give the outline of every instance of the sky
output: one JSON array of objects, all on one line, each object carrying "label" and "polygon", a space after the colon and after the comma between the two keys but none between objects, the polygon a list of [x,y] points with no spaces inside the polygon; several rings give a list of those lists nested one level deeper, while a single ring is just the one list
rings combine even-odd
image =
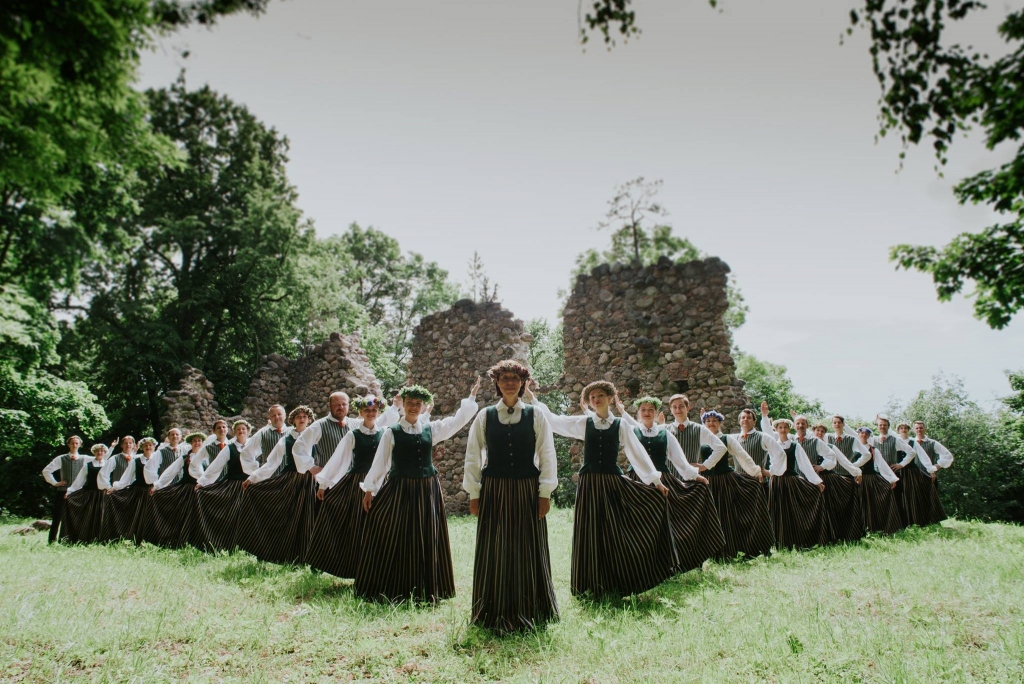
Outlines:
[{"label": "sky", "polygon": [[[577,40],[577,3],[570,0],[479,2],[468,0],[273,0],[266,15],[228,17],[213,28],[174,33],[143,59],[140,87],[163,87],[184,68],[190,88],[206,84],[243,104],[290,139],[289,177],[300,193],[299,204],[321,237],[341,233],[353,222],[378,228],[464,281],[474,251],[479,253],[505,307],[522,319],[558,319],[559,289],[567,288],[576,255],[588,248],[605,249],[610,234],[596,230],[617,185],[639,176],[664,180],[659,196],[675,232],[728,263],[751,311],[734,339],[738,348],[787,367],[798,392],[821,400],[833,411],[866,417],[929,386],[937,372],[961,377],[973,398],[989,406],[1009,391],[1003,371],[1024,367],[1024,315],[999,332],[972,317],[970,299],[939,303],[928,275],[896,270],[887,257],[890,246],[900,243],[943,245],[959,232],[979,230],[996,219],[985,208],[957,206],[951,189],[957,179],[1007,160],[1008,150],[987,151],[976,137],[956,142],[943,178],[936,173],[930,147],[912,148],[900,170],[898,139],[876,140],[878,84],[873,75],[865,36],[857,32],[841,41],[852,5],[845,2],[724,0],[715,11],[702,0],[635,0],[642,36],[608,51],[597,40],[583,50]],[[998,52],[993,25],[1005,11],[995,8],[959,30],[959,39]]]}]

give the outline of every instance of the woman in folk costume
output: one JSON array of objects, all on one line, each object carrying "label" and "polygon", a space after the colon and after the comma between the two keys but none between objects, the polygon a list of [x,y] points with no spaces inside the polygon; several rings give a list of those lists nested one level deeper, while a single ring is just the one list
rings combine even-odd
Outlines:
[{"label": "woman in folk costume", "polygon": [[[808,432],[809,422],[806,416],[791,412],[795,434],[794,440],[805,452],[815,472],[822,480],[825,485],[823,496],[826,510],[826,525],[827,543],[837,542],[837,535],[832,526],[833,509],[838,507],[837,518],[843,520],[842,504],[849,499],[842,496],[833,496],[832,487],[841,488],[848,484],[848,480],[839,474],[836,467],[838,463],[857,480],[852,484],[856,485],[861,475],[861,470],[855,466],[840,452],[836,450],[822,439],[826,432],[825,426],[819,423],[815,425],[813,434]],[[762,431],[774,431],[773,424],[768,416],[767,403],[763,401],[761,423]]]},{"label": "woman in folk costume", "polygon": [[[672,531],[679,563],[676,569],[680,573],[701,567],[705,561],[721,553],[726,544],[718,512],[707,480],[691,462],[677,438],[672,436],[664,426],[656,424],[655,417],[662,407],[661,399],[645,395],[633,402],[640,421],[631,418],[620,401],[616,403],[621,416],[632,428],[635,435],[649,456],[654,466],[662,475],[661,481],[669,490],[669,513]],[[627,477],[640,481],[636,472],[631,466],[627,471]],[[699,447],[690,446],[696,449],[699,461]],[[703,431],[707,429],[697,425]]]},{"label": "woman in folk costume", "polygon": [[950,467],[953,462],[953,456],[949,450],[938,441],[928,438],[926,432],[926,427],[923,421],[914,421],[913,428],[915,436],[909,443],[920,447],[919,454],[923,451],[928,460],[933,464],[936,470],[931,471],[932,484],[929,490],[931,503],[930,508],[930,524],[936,524],[947,518],[938,493],[937,482],[938,471]]},{"label": "woman in folk costume", "polygon": [[[543,411],[555,434],[584,441],[584,462],[580,472],[575,506],[571,572],[571,592],[577,596],[620,596],[640,593],[657,585],[674,574],[678,563],[669,519],[667,499],[669,492],[639,440],[626,422],[611,415],[608,409],[617,391],[611,382],[595,381],[582,390],[594,415],[561,416],[552,414],[542,402],[533,405]],[[641,481],[624,478],[617,462],[620,444]]]},{"label": "woman in folk costume", "polygon": [[152,516],[149,497],[150,487],[155,481],[154,473],[147,467],[153,456],[157,443],[153,437],[146,437],[138,442],[141,451],[133,454],[132,459],[119,480],[111,484],[107,494],[103,517],[103,526],[109,535],[106,539],[128,539],[138,544],[149,539]]},{"label": "woman in folk costume", "polygon": [[405,387],[400,392],[406,416],[396,425],[385,431],[380,440],[371,468],[360,487],[364,492],[363,505],[368,514],[363,539],[363,546],[354,583],[355,594],[367,600],[433,602],[454,596],[455,590],[448,531],[442,491],[432,460],[433,445],[455,436],[477,412],[476,396],[480,383],[479,377],[468,398],[464,399],[455,415],[442,420],[419,422],[419,415],[425,405],[433,401],[432,393],[420,386]]},{"label": "woman in folk costume", "polygon": [[927,456],[918,454],[917,447],[909,444],[905,438],[889,432],[890,422],[888,416],[880,414],[876,416],[877,433],[870,438],[869,443],[877,449],[899,480],[894,492],[900,514],[902,526],[919,525],[928,518],[930,511],[930,500],[927,489],[932,484],[927,474],[935,467],[922,465],[923,470],[915,466],[914,461],[927,460]]},{"label": "woman in folk costume", "polygon": [[314,481],[310,469],[313,465],[312,458],[298,458],[294,451],[294,444],[301,434],[316,419],[312,409],[307,406],[298,406],[287,416],[291,427],[270,451],[265,463],[251,474],[242,484],[244,492],[240,505],[235,541],[238,548],[251,553],[261,560],[282,564],[293,564],[302,562],[313,526]]},{"label": "woman in folk costume", "polygon": [[902,529],[898,503],[894,492],[899,480],[888,465],[879,450],[871,444],[872,430],[867,427],[861,427],[856,430],[859,443],[865,446],[869,453],[854,464],[862,468],[861,496],[865,527],[870,532],[893,534]]},{"label": "woman in folk costume", "polygon": [[383,401],[376,396],[356,397],[352,402],[362,423],[350,426],[350,431],[342,438],[328,462],[315,478],[318,485],[315,497],[322,502],[307,548],[305,561],[314,569],[342,578],[355,578],[362,547],[367,514],[362,505],[364,493],[360,486],[370,469],[383,433],[388,428],[379,421]]},{"label": "woman in folk costume", "polygon": [[199,522],[205,545],[216,550],[233,550],[239,509],[243,491],[242,484],[258,466],[255,460],[242,453],[252,426],[245,420],[237,420],[232,425],[234,438],[225,445],[199,478],[196,485]]},{"label": "woman in folk costume", "polygon": [[[713,411],[701,411],[701,420],[709,433],[723,444],[727,455],[719,455],[717,462],[711,445],[701,445],[700,450],[702,461],[696,465],[707,479],[718,510],[726,543],[718,558],[722,560],[732,560],[738,556],[755,557],[769,554],[775,541],[767,499],[763,487],[761,470],[741,446],[739,440],[722,433],[723,414]],[[687,421],[688,404],[672,402],[672,409],[678,420]],[[731,456],[735,464],[745,472],[736,471],[727,456]]]},{"label": "woman in folk costume", "polygon": [[777,419],[771,426],[775,429],[770,433],[778,441],[783,453],[782,457],[772,456],[769,505],[776,539],[776,546],[780,548],[800,549],[826,545],[830,538],[828,519],[823,493],[826,486],[816,471],[801,444],[789,437],[793,423],[788,419]]},{"label": "woman in folk costume", "polygon": [[478,517],[473,580],[472,622],[479,626],[502,632],[536,629],[559,617],[551,573],[546,516],[550,508],[550,494],[557,486],[557,467],[552,431],[543,412],[521,401],[531,380],[530,370],[514,360],[504,360],[487,371],[500,397],[497,403],[478,413],[470,428],[465,459],[463,487],[470,495],[470,513]]},{"label": "woman in folk costume", "polygon": [[[856,542],[865,536],[865,529],[861,488],[862,476],[855,475],[844,465],[844,472],[838,472],[838,477],[828,478],[826,482],[826,493],[830,520],[835,541],[840,542]],[[860,467],[855,463],[870,451],[856,437],[846,434],[845,418],[835,414],[832,418],[833,433],[828,434],[826,440],[838,459],[840,455],[855,468]],[[815,426],[815,433],[818,434],[819,427]]]},{"label": "woman in folk costume", "polygon": [[201,548],[203,541],[198,520],[196,484],[203,474],[204,453],[207,436],[201,432],[192,432],[185,437],[185,444],[190,448],[187,452],[179,454],[165,469],[153,487],[151,498],[152,506],[152,539],[155,544],[169,548],[178,548],[188,544]]},{"label": "woman in folk costume", "polygon": [[[78,453],[83,441],[78,435],[72,435],[65,441],[69,452],[56,457],[45,466],[42,471],[43,478],[53,489],[51,501],[52,511],[48,543],[52,543],[57,539],[62,520],[65,504],[67,489],[76,478],[83,465],[88,457]],[[59,473],[60,480],[53,479],[55,471]]]},{"label": "woman in folk costume", "polygon": [[109,466],[109,461],[106,457],[108,450],[104,444],[95,444],[91,449],[92,457],[84,457],[82,465],[73,483],[69,486],[65,496],[64,520],[60,532],[60,541],[71,543],[90,543],[100,540],[101,524],[105,490],[109,487],[109,483],[100,473]]}]

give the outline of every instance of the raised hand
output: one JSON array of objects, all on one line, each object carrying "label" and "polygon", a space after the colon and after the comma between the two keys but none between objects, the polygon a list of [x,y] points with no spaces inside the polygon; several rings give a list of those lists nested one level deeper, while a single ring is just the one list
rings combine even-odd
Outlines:
[{"label": "raised hand", "polygon": [[482,382],[482,377],[478,375],[476,381],[471,390],[470,395],[471,397],[475,398],[481,386]]},{"label": "raised hand", "polygon": [[760,408],[762,417],[767,417],[769,414],[769,407],[766,401],[762,401]]},{"label": "raised hand", "polygon": [[666,420],[666,419],[665,415],[663,411],[660,411],[657,415],[656,420],[657,424],[661,425],[665,424]]}]

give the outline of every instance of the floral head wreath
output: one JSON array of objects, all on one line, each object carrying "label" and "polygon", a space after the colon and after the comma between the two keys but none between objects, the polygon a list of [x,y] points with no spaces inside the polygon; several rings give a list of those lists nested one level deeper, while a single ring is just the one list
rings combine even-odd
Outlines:
[{"label": "floral head wreath", "polygon": [[398,392],[398,396],[403,399],[409,398],[420,399],[425,403],[429,404],[433,402],[433,394],[427,389],[421,385],[414,385],[404,387]]},{"label": "floral head wreath", "polygon": [[286,423],[293,424],[296,416],[303,414],[307,416],[310,423],[312,423],[316,418],[315,414],[309,406],[305,405],[300,405],[296,407],[288,414]]},{"label": "floral head wreath", "polygon": [[809,428],[813,431],[816,430],[820,428],[826,431],[828,430],[828,427],[823,423],[819,421],[815,423]]},{"label": "floral head wreath", "polygon": [[725,421],[724,415],[719,412],[714,410],[705,411],[705,412],[701,414],[701,423],[705,423],[708,418],[716,418],[720,423]]},{"label": "floral head wreath", "polygon": [[252,425],[247,421],[243,419],[233,421],[232,426],[232,432],[240,425],[245,425],[251,433]]},{"label": "floral head wreath", "polygon": [[356,397],[352,400],[352,405],[357,411],[366,408],[371,408],[375,407],[379,409],[384,407],[384,403],[381,398],[373,395],[366,395],[368,396]]},{"label": "floral head wreath", "polygon": [[857,433],[865,433],[869,436],[873,435],[873,431],[869,428],[865,426],[863,426],[856,429]]},{"label": "floral head wreath", "polygon": [[152,437],[146,437],[139,440],[137,444],[140,450],[147,444],[152,444],[155,448],[158,444],[156,439]]},{"label": "floral head wreath", "polygon": [[101,444],[94,444],[90,450],[92,454],[97,454],[103,452],[107,450],[107,445]]},{"label": "floral head wreath", "polygon": [[789,419],[781,418],[776,420],[772,424],[775,429],[780,425],[785,424],[788,428],[793,429],[793,422]]},{"label": "floral head wreath", "polygon": [[185,436],[185,443],[191,443],[195,439],[199,439],[203,441],[207,440],[207,436],[205,433],[196,431],[198,432],[192,432]]},{"label": "floral head wreath", "polygon": [[643,396],[637,399],[633,403],[633,407],[638,408],[644,404],[651,404],[655,410],[660,410],[664,403],[658,398],[649,395],[647,396]]}]

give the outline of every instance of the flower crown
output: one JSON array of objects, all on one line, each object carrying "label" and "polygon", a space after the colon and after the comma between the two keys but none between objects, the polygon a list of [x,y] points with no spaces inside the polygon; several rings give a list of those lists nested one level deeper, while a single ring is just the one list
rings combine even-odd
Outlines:
[{"label": "flower crown", "polygon": [[375,407],[379,409],[384,407],[384,403],[382,399],[373,395],[369,395],[362,397],[355,397],[352,401],[352,405],[357,411],[366,408],[371,408]]},{"label": "flower crown", "polygon": [[658,398],[649,395],[647,396],[642,396],[633,402],[633,407],[638,408],[644,404],[651,404],[655,410],[660,410],[664,403]]},{"label": "flower crown", "polygon": [[190,444],[193,439],[199,439],[203,441],[207,440],[207,435],[202,432],[190,432],[185,438],[185,442]]},{"label": "flower crown", "polygon": [[433,402],[433,394],[427,389],[421,385],[413,385],[404,387],[398,392],[398,396],[403,399],[409,398],[420,399],[425,403],[429,404]]}]

